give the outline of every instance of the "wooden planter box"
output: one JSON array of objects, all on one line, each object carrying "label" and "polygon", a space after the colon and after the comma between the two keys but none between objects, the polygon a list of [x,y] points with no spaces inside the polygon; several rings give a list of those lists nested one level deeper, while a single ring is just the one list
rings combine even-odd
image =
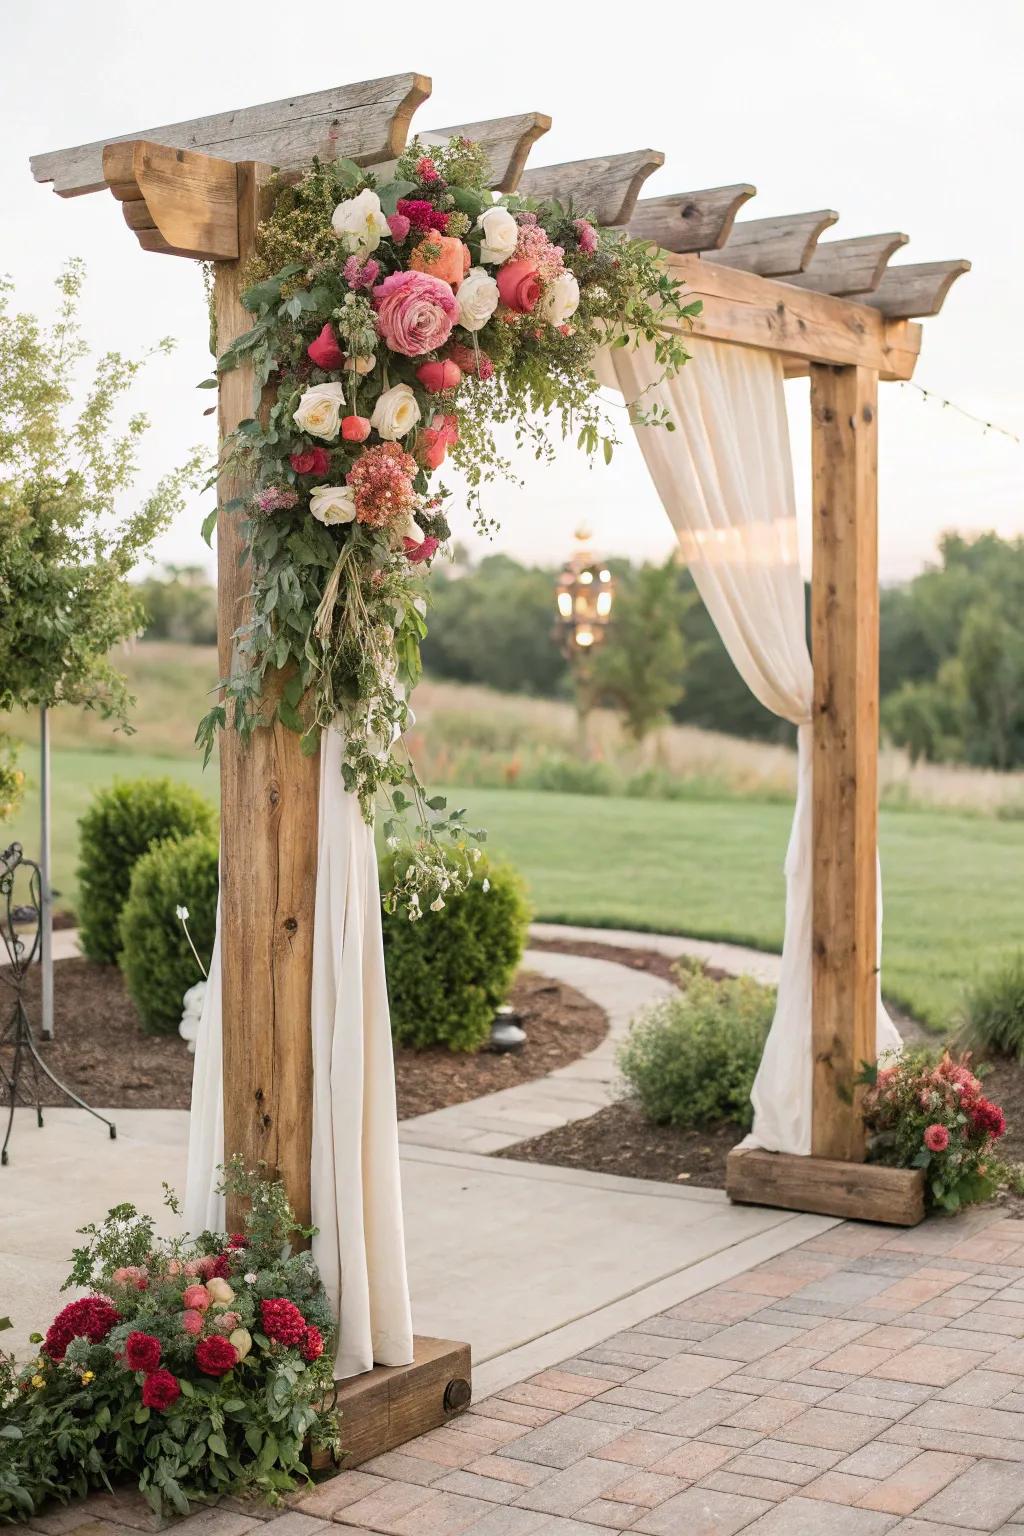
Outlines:
[{"label": "wooden planter box", "polygon": [[726,1191],[731,1201],[908,1227],[920,1223],[924,1217],[924,1170],[890,1168],[881,1165],[793,1155],[737,1148],[727,1158]]}]

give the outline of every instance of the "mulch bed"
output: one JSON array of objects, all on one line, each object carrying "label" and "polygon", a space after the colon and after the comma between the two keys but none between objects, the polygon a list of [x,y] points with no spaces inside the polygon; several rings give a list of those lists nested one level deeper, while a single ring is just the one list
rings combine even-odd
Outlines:
[{"label": "mulch bed", "polygon": [[[678,981],[676,970],[678,961],[656,950],[638,949],[617,944],[573,939],[537,938],[530,936],[529,947],[534,950],[577,955],[610,961],[654,975],[673,983]],[[704,973],[714,980],[724,980],[728,973],[716,967],[704,966]]]},{"label": "mulch bed", "polygon": [[[144,1034],[119,970],[78,958],[55,963],[54,1041],[38,1043],[42,1057],[58,1076],[96,1108],[189,1108],[194,1059],[179,1036]],[[572,988],[523,971],[513,985],[510,1000],[521,1016],[528,1040],[521,1053],[498,1056],[484,1052],[471,1056],[444,1051],[395,1051],[399,1117],[403,1119],[490,1093],[496,1089],[543,1076],[596,1048],[608,1030],[605,1012]],[[40,971],[34,966],[27,982],[26,1005],[34,1025],[40,1013]],[[58,1105],[66,1102],[44,1078],[43,1104]],[[9,995],[0,978],[0,1029],[6,1024]],[[9,1068],[12,1052],[4,1049],[0,1061]]]}]

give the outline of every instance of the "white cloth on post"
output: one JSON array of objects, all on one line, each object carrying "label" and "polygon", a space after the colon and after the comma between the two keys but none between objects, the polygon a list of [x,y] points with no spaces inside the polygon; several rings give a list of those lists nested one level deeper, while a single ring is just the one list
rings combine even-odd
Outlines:
[{"label": "white cloth on post", "polygon": [[[312,1248],[338,1323],[335,1374],[339,1380],[381,1365],[403,1365],[413,1361],[413,1339],[404,1246],[393,1059],[382,940],[379,884],[372,828],[364,822],[356,796],[344,791],[341,774],[342,738],[333,729],[324,734],[321,753],[318,855],[311,1008],[313,1045],[311,1197],[313,1223],[320,1229]],[[224,1154],[220,939],[215,942],[195,1058],[185,1210],[188,1231],[224,1228],[224,1201],[215,1193]]]},{"label": "white cloth on post", "polygon": [[[806,1156],[811,1150],[812,1072],[811,1032],[812,954],[812,743],[813,672],[807,643],[803,585],[799,563],[794,490],[781,361],[769,351],[692,338],[693,359],[675,378],[666,379],[650,342],[603,352],[598,376],[643,409],[659,404],[670,414],[677,430],[636,425],[636,436],[699,593],[737,669],[762,705],[798,727],[798,784],[793,823],[785,861],[786,893],[784,940],[776,1012],[753,1089],[754,1125],[747,1144]],[[877,1051],[899,1050],[900,1040],[878,993]]]}]

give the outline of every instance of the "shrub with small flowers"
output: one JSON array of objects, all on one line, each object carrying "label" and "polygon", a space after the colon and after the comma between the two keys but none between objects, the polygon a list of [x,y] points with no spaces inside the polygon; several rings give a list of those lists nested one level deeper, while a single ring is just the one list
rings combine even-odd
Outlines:
[{"label": "shrub with small flowers", "polygon": [[65,1306],[37,1342],[38,1356],[21,1371],[0,1355],[0,1521],[33,1518],[50,1499],[64,1502],[95,1487],[132,1477],[157,1513],[187,1513],[193,1502],[245,1489],[273,1500],[307,1476],[307,1443],[336,1447],[336,1418],[321,1407],[332,1389],[332,1313],[309,1252],[290,1252],[291,1238],[310,1235],[294,1222],[281,1186],[246,1173],[236,1160],[226,1170],[224,1186],[250,1203],[243,1234],[204,1233],[195,1241],[157,1239],[154,1222],[127,1205],[114,1208],[100,1226],[85,1228],[67,1285],[87,1286],[91,1293]]},{"label": "shrub with small flowers", "polygon": [[[200,723],[198,738],[209,752],[228,718],[244,735],[272,720],[262,685],[269,671],[287,670],[287,682],[275,695],[275,717],[313,752],[323,729],[340,725],[344,735],[343,780],[370,822],[379,794],[391,801],[387,838],[402,835],[413,871],[384,900],[414,916],[441,891],[469,884],[471,832],[440,796],[427,799],[400,741],[410,721],[407,693],[419,680],[426,594],[423,577],[449,537],[445,487],[431,488],[430,477],[448,461],[461,470],[479,523],[481,487],[510,471],[494,434],[508,423],[539,459],[554,459],[548,426],[590,454],[611,458],[616,433],[598,400],[594,361],[599,348],[650,342],[667,376],[688,361],[683,336],[700,303],[688,303],[652,244],[597,225],[585,209],[495,193],[482,147],[458,136],[430,150],[413,141],[385,184],[349,160],[320,164],[274,188],[272,211],[260,227],[242,302],[255,323],[220,354],[218,373],[250,364],[265,408],[240,424],[227,450],[253,483],[252,494],[228,505],[241,514],[254,585],[223,698]],[[632,413],[638,423],[672,426],[662,409],[640,405]]]},{"label": "shrub with small flowers", "polygon": [[948,1051],[937,1057],[929,1051],[911,1051],[898,1058],[883,1058],[878,1066],[865,1072],[864,1116],[869,1135],[868,1159],[894,1166],[924,1169],[928,1202],[952,1212],[966,1204],[989,1198],[997,1188],[999,1165],[995,1144],[1005,1133],[1006,1123],[1002,1110],[985,1097],[980,1079],[970,1070],[970,1056],[954,1057]]}]

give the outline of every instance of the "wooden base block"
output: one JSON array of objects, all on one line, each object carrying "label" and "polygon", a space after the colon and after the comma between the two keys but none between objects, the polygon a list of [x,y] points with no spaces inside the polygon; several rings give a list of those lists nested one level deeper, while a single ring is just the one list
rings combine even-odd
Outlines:
[{"label": "wooden base block", "polygon": [[[471,1400],[471,1357],[469,1344],[423,1337],[414,1338],[414,1362],[402,1367],[381,1367],[337,1384],[336,1405],[340,1413],[341,1467],[350,1468],[394,1448],[415,1437],[437,1427],[466,1410]],[[321,1473],[331,1469],[331,1458],[324,1453],[313,1458],[313,1470]]]},{"label": "wooden base block", "polygon": [[877,1164],[849,1162],[737,1148],[727,1158],[726,1191],[731,1201],[909,1227],[918,1224],[924,1217],[924,1170],[891,1168]]}]

